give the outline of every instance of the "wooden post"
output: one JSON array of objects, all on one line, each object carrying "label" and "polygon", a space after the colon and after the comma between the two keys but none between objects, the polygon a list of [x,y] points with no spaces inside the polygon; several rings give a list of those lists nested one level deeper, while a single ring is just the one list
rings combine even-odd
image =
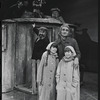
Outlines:
[{"label": "wooden post", "polygon": [[[38,83],[37,84],[37,93],[38,91],[37,96],[38,100],[39,100],[39,94],[40,96],[39,91],[40,89]],[[37,60],[37,71],[38,73],[38,69],[40,62],[40,60]]]},{"label": "wooden post", "polygon": [[40,63],[40,60],[37,60],[37,69],[38,71],[38,67]]},{"label": "wooden post", "polygon": [[36,93],[36,81],[35,77],[36,77],[35,73],[36,69],[36,60],[32,60],[32,94]]}]

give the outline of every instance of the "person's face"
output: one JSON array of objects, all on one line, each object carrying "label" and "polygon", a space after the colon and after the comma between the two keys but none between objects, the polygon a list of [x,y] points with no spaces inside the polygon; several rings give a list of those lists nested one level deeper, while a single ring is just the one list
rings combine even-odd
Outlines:
[{"label": "person's face", "polygon": [[69,32],[69,29],[66,27],[62,27],[61,30],[61,35],[65,37],[68,36]]},{"label": "person's face", "polygon": [[65,52],[65,56],[66,58],[70,58],[73,54],[70,50]]},{"label": "person's face", "polygon": [[59,17],[59,12],[57,11],[53,11],[52,13],[52,17],[55,18]]},{"label": "person's face", "polygon": [[55,53],[57,52],[57,48],[52,46],[50,50],[50,52]]},{"label": "person's face", "polygon": [[42,39],[46,37],[46,31],[44,30],[39,30],[39,37]]}]

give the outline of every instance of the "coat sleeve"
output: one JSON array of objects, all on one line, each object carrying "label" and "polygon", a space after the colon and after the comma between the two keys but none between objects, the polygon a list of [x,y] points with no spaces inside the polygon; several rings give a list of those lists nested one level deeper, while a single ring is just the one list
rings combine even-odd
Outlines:
[{"label": "coat sleeve", "polygon": [[59,62],[56,72],[56,82],[58,83],[60,79],[61,68],[60,64],[61,65],[60,63],[62,62]]},{"label": "coat sleeve", "polygon": [[37,82],[41,82],[43,78],[43,73],[45,61],[45,56],[46,58],[45,53],[43,53],[40,63],[38,67],[37,74]]},{"label": "coat sleeve", "polygon": [[35,27],[34,26],[33,31],[38,35],[39,32],[37,28]]},{"label": "coat sleeve", "polygon": [[77,68],[78,69],[73,68],[73,72],[72,81],[72,86],[77,87],[78,83],[79,85],[80,80],[79,69],[79,64]]}]

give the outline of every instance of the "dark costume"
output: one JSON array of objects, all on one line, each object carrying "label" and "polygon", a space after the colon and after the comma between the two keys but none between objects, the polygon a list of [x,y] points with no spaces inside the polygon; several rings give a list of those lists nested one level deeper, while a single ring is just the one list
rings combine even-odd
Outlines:
[{"label": "dark costume", "polygon": [[46,37],[43,39],[38,40],[36,39],[34,46],[32,57],[32,59],[38,60],[39,59],[40,60],[43,53],[44,52],[46,51],[46,48],[49,43],[49,39]]},{"label": "dark costume", "polygon": [[[41,59],[42,55],[46,50],[47,45],[49,44],[49,40],[47,36],[47,34],[44,38],[40,38],[40,37],[39,35],[41,34],[39,34],[39,30],[41,30],[41,29],[42,28],[43,31],[44,29],[46,32],[46,28],[42,27],[41,26],[40,28],[40,29],[39,29],[35,28],[33,29],[34,31],[39,37],[39,38],[38,38],[36,39],[34,44],[32,56],[33,64],[34,65],[35,65],[35,81],[37,81],[37,71],[39,63]],[[35,86],[33,91],[37,92],[36,91],[36,89],[37,88],[38,84],[36,82],[36,88],[35,89]],[[35,64],[34,64],[34,63],[35,63]],[[33,67],[34,67],[34,66],[33,66]]]}]

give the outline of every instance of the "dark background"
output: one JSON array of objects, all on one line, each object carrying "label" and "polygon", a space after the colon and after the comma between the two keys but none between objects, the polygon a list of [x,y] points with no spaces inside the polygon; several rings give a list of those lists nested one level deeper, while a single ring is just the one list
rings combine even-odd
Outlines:
[{"label": "dark background", "polygon": [[[42,10],[42,12],[46,15],[51,15],[50,9],[53,7],[57,7],[61,10],[61,14],[63,17],[65,21],[65,22],[70,23],[79,23],[82,25],[78,28],[80,29],[84,28],[88,28],[88,35],[89,35],[91,40],[90,41],[90,45],[92,45],[88,48],[90,48],[89,55],[88,64],[87,62],[88,69],[89,71],[96,72],[98,71],[98,49],[97,51],[98,47],[98,0],[44,0],[46,1],[46,5],[43,6],[41,10]],[[17,0],[2,0],[1,5],[1,10],[0,8],[1,13],[0,16],[1,14],[1,19],[11,18],[12,15],[11,15],[14,10],[16,10],[14,6],[14,8],[10,8],[10,6],[11,6],[17,2]],[[30,7],[30,10],[32,6],[31,3],[32,5],[32,0],[29,0],[30,4],[29,9]],[[5,16],[6,13],[8,13],[8,16]],[[16,16],[18,16],[18,13],[16,13]]]},{"label": "dark background", "polygon": [[[78,23],[82,24],[81,27],[82,28],[86,27],[87,28],[89,29],[88,32],[90,36],[93,41],[98,42],[98,35],[97,37],[98,33],[98,0],[46,0],[46,6],[45,4],[42,8],[42,12],[47,15],[51,15],[50,9],[53,7],[57,7],[62,10],[61,14],[66,22],[69,23],[74,23],[78,22]],[[16,3],[17,3],[17,0],[2,0],[1,5],[1,12],[0,16],[1,14],[1,19],[6,18],[10,18],[11,16],[11,14],[10,13],[14,11],[15,9],[16,11],[15,7],[11,8],[9,7],[11,6]],[[32,0],[29,0],[30,4],[29,8],[30,7],[31,10],[32,2],[31,4]],[[8,13],[8,16],[5,17],[5,14]],[[18,13],[15,15],[18,16]],[[21,13],[20,11],[19,13]]]}]

